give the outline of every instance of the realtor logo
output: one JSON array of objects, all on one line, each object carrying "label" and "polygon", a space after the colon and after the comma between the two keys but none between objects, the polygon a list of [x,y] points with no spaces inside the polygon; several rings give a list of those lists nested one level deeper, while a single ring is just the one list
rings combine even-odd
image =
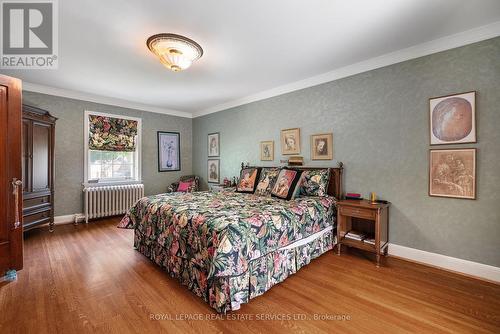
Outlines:
[{"label": "realtor logo", "polygon": [[1,0],[1,7],[2,28],[1,37],[1,68],[18,69],[56,69],[58,64],[57,49],[58,44],[57,7],[57,3],[55,0],[37,1],[15,1]]}]

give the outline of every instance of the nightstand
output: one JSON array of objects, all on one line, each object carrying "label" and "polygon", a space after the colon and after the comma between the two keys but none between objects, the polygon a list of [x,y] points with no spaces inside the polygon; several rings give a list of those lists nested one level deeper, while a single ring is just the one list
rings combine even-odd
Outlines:
[{"label": "nightstand", "polygon": [[232,186],[227,186],[223,184],[209,184],[209,190],[213,192],[228,191],[230,191],[236,187]]},{"label": "nightstand", "polygon": [[[376,266],[380,267],[380,255],[387,255],[388,239],[388,231],[389,209],[390,203],[372,203],[367,200],[341,200],[337,202],[337,222],[338,256],[341,252],[341,245],[352,247],[371,252],[376,254]],[[364,235],[367,237],[363,240],[346,238],[347,233],[351,231],[360,235]],[[371,244],[368,239],[373,239]]]}]

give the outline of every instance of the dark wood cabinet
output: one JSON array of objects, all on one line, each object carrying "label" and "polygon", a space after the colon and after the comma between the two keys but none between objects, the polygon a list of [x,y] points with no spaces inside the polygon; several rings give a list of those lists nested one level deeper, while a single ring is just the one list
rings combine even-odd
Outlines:
[{"label": "dark wood cabinet", "polygon": [[27,230],[42,224],[49,223],[49,230],[53,232],[54,216],[54,153],[55,123],[57,119],[51,115],[48,111],[37,108],[31,106],[23,105],[22,124],[22,165],[23,187],[23,229]]}]

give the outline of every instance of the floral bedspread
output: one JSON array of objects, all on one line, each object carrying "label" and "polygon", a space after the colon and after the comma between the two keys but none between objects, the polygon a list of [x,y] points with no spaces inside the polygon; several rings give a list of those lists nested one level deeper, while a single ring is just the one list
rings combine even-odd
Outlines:
[{"label": "floral bedspread", "polygon": [[216,277],[237,276],[247,271],[249,262],[310,235],[334,224],[335,210],[335,199],[331,197],[304,197],[289,201],[249,194],[229,192],[197,192],[193,193],[176,193],[162,194],[143,198],[136,203],[122,220],[118,227],[137,229],[150,242],[163,246],[172,256],[186,259],[209,279]]}]

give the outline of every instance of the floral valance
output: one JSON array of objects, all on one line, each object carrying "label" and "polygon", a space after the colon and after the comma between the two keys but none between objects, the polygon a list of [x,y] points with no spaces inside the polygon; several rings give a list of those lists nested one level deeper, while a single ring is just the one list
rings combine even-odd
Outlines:
[{"label": "floral valance", "polygon": [[135,151],[137,130],[137,121],[133,120],[110,117],[95,115],[89,115],[89,149],[93,150],[112,151]]}]

